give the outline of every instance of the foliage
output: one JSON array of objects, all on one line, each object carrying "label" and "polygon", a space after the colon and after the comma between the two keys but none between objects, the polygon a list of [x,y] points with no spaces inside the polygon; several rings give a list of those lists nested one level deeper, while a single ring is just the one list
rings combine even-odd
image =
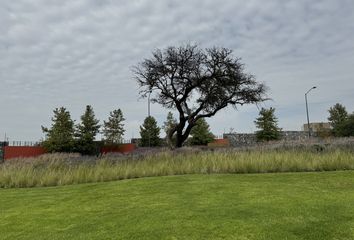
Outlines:
[{"label": "foliage", "polygon": [[239,58],[235,58],[230,49],[213,47],[209,49],[203,50],[194,45],[188,45],[179,47],[169,47],[162,51],[158,49],[154,52],[152,57],[144,61],[135,67],[135,73],[138,83],[142,89],[141,94],[144,98],[153,91],[152,101],[156,102],[169,109],[177,109],[179,116],[179,120],[177,125],[170,131],[170,135],[176,134],[176,147],[181,147],[195,125],[198,119],[210,117],[214,116],[218,111],[229,106],[233,106],[258,103],[265,100],[265,93],[266,89],[264,85],[256,81],[254,76],[249,74],[245,73],[244,67]]},{"label": "foliage", "polygon": [[325,127],[324,124],[325,123],[319,123],[319,125],[316,131],[316,136],[323,139],[330,138],[332,136],[332,132],[331,129]]},{"label": "foliage", "polygon": [[159,146],[161,145],[160,134],[160,129],[157,125],[157,122],[154,117],[150,116],[149,116],[147,117],[146,117],[142,126],[140,126],[140,130],[141,140],[140,145],[143,147],[152,147]]},{"label": "foliage", "polygon": [[347,119],[343,122],[340,128],[341,128],[341,132],[340,130],[342,136],[347,137],[354,136],[354,113],[350,114],[349,114]]},{"label": "foliage", "polygon": [[300,172],[311,171],[354,170],[353,141],[350,145],[343,147],[338,146],[330,147],[315,145],[308,149],[304,148],[297,149],[293,148],[288,149],[284,148],[271,150],[223,151],[204,152],[193,149],[187,149],[183,151],[164,151],[153,154],[126,155],[120,156],[108,155],[98,159],[94,157],[57,154],[44,155],[34,159],[26,159],[12,160],[0,165],[0,187],[17,187],[52,186],[92,182],[109,181],[123,179],[158,176],[189,174],[234,173]]},{"label": "foliage", "polygon": [[334,135],[339,137],[345,135],[345,131],[344,124],[348,117],[348,114],[345,107],[342,105],[338,103],[336,104],[328,110],[328,111],[330,115],[328,118],[329,121],[333,129],[333,131]]},{"label": "foliage", "polygon": [[106,143],[113,144],[121,143],[125,130],[124,129],[124,124],[122,123],[125,119],[121,110],[122,109],[120,109],[116,110],[112,111],[114,112],[110,112],[110,115],[108,121],[104,121],[103,135],[104,135]]},{"label": "foliage", "polygon": [[162,127],[166,134],[166,140],[168,145],[170,146],[174,146],[176,143],[176,138],[175,134],[171,135],[169,134],[177,124],[177,120],[174,117],[172,112],[168,112],[166,121],[164,123]]},{"label": "foliage", "polygon": [[275,115],[275,109],[271,107],[272,108],[268,109],[262,108],[260,112],[258,117],[255,122],[256,126],[260,130],[256,132],[256,137],[258,141],[265,141],[276,140],[280,139],[280,133],[281,129],[279,128],[278,127],[278,121]]},{"label": "foliage", "polygon": [[46,135],[46,139],[43,143],[43,147],[49,152],[73,152],[74,148],[74,121],[71,119],[70,112],[65,109],[67,108],[61,107],[62,108],[57,108],[53,111],[54,115],[52,119],[52,125],[50,129],[42,126],[42,130]]},{"label": "foliage", "polygon": [[192,128],[191,133],[190,145],[206,145],[214,140],[214,135],[210,132],[210,128],[208,124],[205,119],[201,118],[200,120],[199,118],[194,128]]},{"label": "foliage", "polygon": [[75,134],[77,138],[77,142],[76,145],[77,151],[83,154],[87,155],[96,154],[98,150],[96,144],[94,143],[95,137],[99,131],[100,127],[99,122],[99,120],[95,118],[95,115],[93,109],[90,105],[87,105],[84,113],[81,117],[81,123],[76,126],[76,132]]}]

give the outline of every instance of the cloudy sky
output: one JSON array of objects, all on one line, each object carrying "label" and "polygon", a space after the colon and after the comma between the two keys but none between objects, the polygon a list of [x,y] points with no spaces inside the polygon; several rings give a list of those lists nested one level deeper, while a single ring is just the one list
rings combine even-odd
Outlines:
[{"label": "cloudy sky", "polygon": [[[103,121],[113,109],[121,108],[126,118],[126,139],[139,136],[138,127],[147,115],[147,101],[138,97],[138,88],[131,71],[132,66],[149,57],[153,49],[188,43],[197,43],[202,47],[223,46],[234,50],[234,55],[242,58],[248,72],[253,74],[270,88],[268,95],[273,99],[260,106],[275,107],[280,127],[289,130],[299,130],[306,120],[304,94],[311,86],[319,86],[309,94],[310,118],[314,121],[326,121],[327,109],[337,102],[344,104],[350,112],[354,110],[354,0],[296,0],[292,1],[258,0],[239,1],[235,0],[190,0],[186,1],[150,0],[133,0],[129,1],[109,0],[20,0],[13,1],[0,0],[0,140],[6,134],[11,140],[37,140],[43,137],[40,125],[50,126],[53,108],[66,106],[74,119],[78,119],[87,104],[92,105],[98,118]],[[219,135],[232,129],[237,132],[251,132],[255,130],[253,122],[258,113],[257,106],[243,106],[236,111],[232,108],[222,111],[208,121],[214,133]],[[151,112],[161,125],[166,117],[166,110],[154,104]]]}]

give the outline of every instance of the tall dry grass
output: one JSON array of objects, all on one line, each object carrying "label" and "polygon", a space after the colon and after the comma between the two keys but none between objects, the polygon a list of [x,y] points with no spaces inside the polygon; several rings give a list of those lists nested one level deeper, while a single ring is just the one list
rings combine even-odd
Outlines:
[{"label": "tall dry grass", "polygon": [[124,156],[109,155],[98,158],[81,157],[75,154],[49,154],[33,159],[12,160],[0,165],[0,187],[4,188],[21,187],[52,186],[105,181],[156,176],[161,176],[187,174],[236,173],[259,173],[282,172],[317,171],[354,170],[354,152],[352,146],[341,148],[316,147],[309,149],[301,149],[297,148],[285,149],[277,148],[268,150],[262,149],[237,151],[233,150],[205,151],[190,149],[179,151],[164,151],[155,153]]}]

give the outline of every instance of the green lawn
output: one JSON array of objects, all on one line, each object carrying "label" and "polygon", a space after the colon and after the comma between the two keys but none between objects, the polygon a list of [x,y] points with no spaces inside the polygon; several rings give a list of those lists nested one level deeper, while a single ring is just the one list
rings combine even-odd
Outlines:
[{"label": "green lawn", "polygon": [[219,175],[191,175],[145,178],[102,183],[43,188],[21,189],[0,189],[0,239],[174,239],[327,239],[354,239],[354,171],[337,172],[298,173]]}]

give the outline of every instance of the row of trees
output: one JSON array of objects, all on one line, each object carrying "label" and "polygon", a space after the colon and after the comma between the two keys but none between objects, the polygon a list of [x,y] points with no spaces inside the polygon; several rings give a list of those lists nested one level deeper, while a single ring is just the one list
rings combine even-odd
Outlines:
[{"label": "row of trees", "polygon": [[[80,123],[76,124],[72,119],[69,111],[65,107],[57,108],[53,111],[54,115],[52,119],[52,126],[49,128],[42,126],[42,130],[46,134],[46,138],[42,145],[50,152],[77,152],[88,155],[97,153],[99,147],[103,144],[112,145],[121,143],[125,131],[123,122],[125,119],[121,110],[119,109],[110,112],[108,120],[103,122],[103,125],[100,125],[99,121],[95,116],[93,109],[90,105],[87,105],[84,113],[80,118]],[[157,122],[153,116],[148,116],[140,128],[141,141],[140,146],[160,146],[164,144],[160,136],[160,127],[157,126]],[[210,127],[204,119],[200,119],[191,132],[191,137],[189,141],[189,145],[205,145],[213,140],[214,136],[210,131]],[[162,127],[166,134],[177,124],[177,120],[173,116],[172,112],[168,112],[167,118]],[[95,141],[96,135],[101,132],[103,135],[103,141]],[[168,145],[173,146],[177,138],[173,135],[172,142],[168,142]]]},{"label": "row of trees", "polygon": [[[329,114],[328,120],[332,129],[318,129],[316,134],[320,137],[327,137],[331,136],[340,137],[345,137],[354,136],[354,112],[349,115],[346,109],[342,104],[337,103],[328,110]],[[261,108],[258,118],[255,120],[256,127],[260,130],[256,132],[256,136],[259,141],[265,141],[276,140],[280,139],[281,135],[280,134],[281,130],[278,126],[278,120],[275,114],[275,109],[271,107],[270,109]]]},{"label": "row of trees", "polygon": [[[158,49],[153,52],[151,57],[144,60],[133,68],[135,78],[141,90],[139,94],[143,97],[149,96],[151,101],[159,104],[168,109],[176,110],[178,117],[165,130],[169,144],[177,148],[183,146],[185,142],[194,131],[198,131],[198,126],[202,125],[204,119],[212,117],[221,110],[230,106],[235,108],[248,104],[257,104],[269,99],[266,94],[268,88],[262,83],[257,81],[253,75],[246,72],[240,58],[234,56],[232,50],[221,47],[202,49],[195,45],[187,45],[176,47],[172,46],[162,50]],[[79,145],[84,145],[88,142],[92,142],[93,136],[99,131],[98,122],[91,120],[92,127],[88,133],[83,133],[87,130],[82,119],[81,127],[77,126],[66,133],[61,133],[55,130],[43,128],[47,135],[47,143],[50,147],[52,142],[66,134],[74,139],[73,141]],[[261,119],[256,119],[256,125],[261,129],[256,133],[260,140],[271,140],[279,138],[279,132],[274,115],[274,109],[261,109]],[[157,126],[155,119],[148,116],[140,130],[143,146],[153,146],[161,144],[157,138],[160,130]],[[352,133],[350,122],[354,119],[353,115],[347,114],[344,121],[339,124],[333,122],[334,133],[338,136],[346,136]],[[79,148],[86,152],[85,147]],[[67,151],[67,147],[60,148]],[[66,111],[65,108],[57,111]],[[68,124],[74,126],[69,120]],[[70,119],[70,115],[65,117]]]},{"label": "row of trees", "polygon": [[46,138],[42,145],[47,149],[48,152],[79,152],[83,154],[94,154],[98,152],[99,144],[95,140],[96,135],[100,132],[101,127],[103,127],[102,132],[105,144],[116,144],[121,142],[124,131],[125,133],[123,121],[125,120],[120,109],[115,110],[110,113],[108,120],[103,122],[103,126],[100,125],[98,119],[96,119],[93,109],[90,105],[87,105],[84,113],[80,118],[80,123],[76,124],[74,120],[72,120],[70,113],[66,108],[63,107],[54,109],[54,115],[52,119],[52,126],[49,128],[42,126],[42,130],[46,134]]},{"label": "row of trees", "polygon": [[[168,137],[170,132],[178,123],[171,112],[168,111],[167,118],[162,127],[158,127],[157,122],[153,116],[149,116],[145,119],[143,124],[140,128],[140,134],[141,138],[140,142],[140,146],[147,147],[160,146],[163,144],[163,140],[160,138],[160,134],[161,128],[165,131],[166,137],[164,140],[168,146],[172,147],[176,145],[177,137],[175,132],[172,136]],[[207,122],[203,119],[199,119],[196,124],[193,128],[190,133],[190,138],[188,138],[186,145],[206,145],[214,139],[214,135],[210,132],[210,128]]]},{"label": "row of trees", "polygon": [[[200,131],[200,127],[205,123],[205,118],[213,117],[219,111],[229,106],[237,107],[247,104],[256,104],[268,99],[266,95],[266,88],[264,84],[257,81],[253,75],[246,72],[241,59],[233,56],[232,50],[221,47],[202,49],[195,45],[188,44],[180,47],[169,47],[163,50],[158,49],[152,53],[151,57],[146,59],[135,66],[133,71],[140,88],[142,97],[151,96],[151,101],[159,104],[168,109],[174,109],[178,114],[178,118],[168,129],[166,133],[169,144],[174,147],[182,147],[185,142],[194,131]],[[81,126],[74,127],[74,122],[70,121],[70,114],[64,109],[57,109],[55,114],[62,112],[70,130],[66,132],[57,131],[56,128],[61,126],[54,126],[50,129],[42,128],[47,135],[45,145],[52,151],[70,151],[75,144],[81,152],[89,151],[88,143],[92,144],[95,135],[99,131],[98,122],[91,119],[91,126],[89,133],[82,133],[85,129],[83,120]],[[154,125],[154,119],[147,117],[141,129],[142,145],[157,145],[151,135],[157,136],[158,128],[150,128],[144,125]],[[59,147],[54,147],[53,143],[60,142]],[[209,138],[209,134],[200,139]],[[63,139],[69,139],[67,145]]]}]

